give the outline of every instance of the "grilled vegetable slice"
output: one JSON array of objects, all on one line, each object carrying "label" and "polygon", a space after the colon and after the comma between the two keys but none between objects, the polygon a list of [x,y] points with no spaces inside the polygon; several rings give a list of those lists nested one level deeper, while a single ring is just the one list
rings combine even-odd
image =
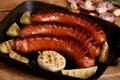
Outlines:
[{"label": "grilled vegetable slice", "polygon": [[106,61],[108,58],[109,47],[107,41],[105,42],[104,43],[102,47],[101,52],[99,58],[99,62],[103,63],[106,62]]},{"label": "grilled vegetable slice", "polygon": [[17,23],[13,23],[9,28],[6,33],[7,35],[11,37],[15,37],[19,36],[20,30],[19,25],[18,27]]},{"label": "grilled vegetable slice", "polygon": [[26,57],[19,55],[17,52],[11,51],[9,55],[9,57],[22,62],[25,63],[29,63],[29,59]]},{"label": "grilled vegetable slice", "polygon": [[66,75],[79,78],[86,79],[93,75],[94,75],[98,68],[98,66],[94,66],[94,67],[85,68],[77,69],[66,70],[62,70],[61,73],[64,75]]},{"label": "grilled vegetable slice", "polygon": [[41,55],[39,55],[37,60],[40,67],[47,70],[54,72],[60,71],[61,70],[65,67],[66,63],[66,59],[60,54],[58,52],[52,51],[43,51],[43,52],[39,54]]},{"label": "grilled vegetable slice", "polygon": [[27,11],[23,13],[20,19],[20,23],[25,24],[30,24],[31,22],[31,16],[29,11]]},{"label": "grilled vegetable slice", "polygon": [[14,40],[12,39],[7,41],[6,41],[0,44],[0,52],[3,53],[10,53],[12,51],[14,44]]}]

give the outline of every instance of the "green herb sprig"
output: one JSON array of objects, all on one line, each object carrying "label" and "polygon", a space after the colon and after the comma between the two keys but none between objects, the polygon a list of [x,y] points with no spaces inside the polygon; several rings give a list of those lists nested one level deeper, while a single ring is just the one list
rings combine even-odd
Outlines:
[{"label": "green herb sprig", "polygon": [[109,1],[115,5],[119,6],[120,8],[120,0],[106,0]]}]

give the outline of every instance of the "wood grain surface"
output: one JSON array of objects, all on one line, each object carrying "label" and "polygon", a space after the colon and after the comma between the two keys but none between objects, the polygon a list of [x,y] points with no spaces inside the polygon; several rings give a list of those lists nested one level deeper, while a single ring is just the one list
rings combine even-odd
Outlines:
[{"label": "wood grain surface", "polygon": [[[35,76],[33,75],[18,69],[12,66],[6,64],[1,61],[0,62],[0,80],[46,80],[40,76],[41,77]],[[23,2],[27,0],[0,0],[0,21],[13,9],[18,5]],[[99,79],[100,80],[120,80],[120,59],[119,62],[118,66],[112,66],[108,67],[106,71],[104,73]],[[69,5],[66,3],[66,0],[35,0],[37,1],[41,1],[48,2],[52,4],[56,4],[59,5],[66,7]]]}]

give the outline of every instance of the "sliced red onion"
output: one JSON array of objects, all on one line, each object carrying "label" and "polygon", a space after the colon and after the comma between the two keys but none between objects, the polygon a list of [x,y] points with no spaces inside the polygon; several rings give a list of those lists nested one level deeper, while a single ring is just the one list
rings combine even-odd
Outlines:
[{"label": "sliced red onion", "polygon": [[91,1],[92,2],[94,0],[85,0],[87,1]]},{"label": "sliced red onion", "polygon": [[104,7],[104,4],[106,7],[106,2],[99,2],[98,5],[98,7]]},{"label": "sliced red onion", "polygon": [[108,2],[102,2],[98,3],[98,8],[106,7],[108,11],[114,10],[113,9],[114,7],[112,3]]},{"label": "sliced red onion", "polygon": [[107,13],[101,13],[99,16],[99,18],[101,18],[110,22],[114,23],[115,22],[115,18],[111,13],[105,12]]},{"label": "sliced red onion", "polygon": [[80,4],[78,3],[82,0],[67,0],[68,4],[69,3],[75,2],[76,4]]},{"label": "sliced red onion", "polygon": [[[96,8],[92,3],[91,1],[88,1],[88,5],[86,6],[87,3],[85,2],[86,3],[81,3],[79,6],[81,11],[82,10],[84,12],[89,12],[87,13],[93,12],[97,9]],[[89,2],[90,2],[90,3],[89,4]]]},{"label": "sliced red onion", "polygon": [[108,2],[107,1],[107,5],[108,11],[112,11],[114,7],[114,5],[112,3]]}]

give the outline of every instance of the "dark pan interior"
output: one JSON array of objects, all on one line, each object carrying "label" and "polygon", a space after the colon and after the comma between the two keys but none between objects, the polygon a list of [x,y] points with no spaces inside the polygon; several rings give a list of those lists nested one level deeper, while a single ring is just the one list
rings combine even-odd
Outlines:
[{"label": "dark pan interior", "polygon": [[[12,39],[5,34],[5,33],[9,27],[9,26],[15,22],[17,22],[18,25],[23,26],[23,25],[19,23],[19,20],[21,16],[25,11],[29,11],[31,14],[32,15],[38,12],[41,12],[47,10],[51,10],[67,12],[69,13],[70,12],[69,9],[62,7],[45,3],[34,1],[27,1],[23,3],[17,7],[6,16],[2,22],[1,20],[0,27],[0,43],[7,40]],[[118,49],[118,43],[120,39],[119,34],[120,36],[120,29],[115,25],[111,23],[95,17],[88,15],[84,13],[80,13],[80,15],[83,15],[93,20],[99,24],[103,29],[107,36],[107,39],[109,47],[110,47],[109,52],[109,57],[106,63],[102,64],[100,63],[96,64],[99,66],[97,71],[96,74],[89,78],[88,80],[94,79],[94,80],[100,77],[112,61],[117,53],[116,51],[118,51],[115,49]],[[15,60],[8,57],[9,56],[1,53],[0,53],[0,59],[5,62],[9,64],[17,67],[37,75],[45,78],[54,80],[55,79],[60,80],[58,79],[62,80],[66,79],[69,80],[67,79],[74,80],[72,79],[77,79],[79,78],[70,77],[59,74],[61,73],[56,73],[40,69],[39,67],[38,69],[38,66],[36,62],[36,58],[38,54],[32,55],[27,56],[31,59],[31,62],[29,64],[25,64],[21,62]],[[35,56],[35,60],[34,58]],[[70,65],[71,67],[71,64]]]}]

